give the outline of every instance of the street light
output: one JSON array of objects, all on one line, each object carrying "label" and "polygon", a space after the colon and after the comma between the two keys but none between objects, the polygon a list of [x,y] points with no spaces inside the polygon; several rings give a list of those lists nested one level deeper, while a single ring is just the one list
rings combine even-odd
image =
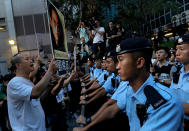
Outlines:
[{"label": "street light", "polygon": [[15,40],[12,39],[8,41],[10,45],[14,45],[16,43]]}]

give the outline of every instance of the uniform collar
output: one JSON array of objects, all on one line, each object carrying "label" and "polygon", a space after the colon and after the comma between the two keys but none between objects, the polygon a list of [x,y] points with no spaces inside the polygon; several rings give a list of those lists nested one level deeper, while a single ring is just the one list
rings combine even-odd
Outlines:
[{"label": "uniform collar", "polygon": [[180,68],[180,73],[187,75],[189,75],[189,70],[186,74],[184,68],[184,67],[183,65],[181,69]]}]

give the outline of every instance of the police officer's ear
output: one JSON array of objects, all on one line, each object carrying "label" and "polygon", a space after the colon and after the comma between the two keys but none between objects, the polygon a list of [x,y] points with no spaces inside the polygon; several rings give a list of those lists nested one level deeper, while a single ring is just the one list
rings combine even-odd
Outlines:
[{"label": "police officer's ear", "polygon": [[137,57],[136,63],[137,69],[139,69],[143,68],[145,63],[145,59],[143,57],[139,57],[138,59]]}]

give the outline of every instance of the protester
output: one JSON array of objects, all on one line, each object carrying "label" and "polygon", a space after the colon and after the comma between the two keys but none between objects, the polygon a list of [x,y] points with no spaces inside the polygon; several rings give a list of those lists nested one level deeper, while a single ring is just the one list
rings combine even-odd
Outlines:
[{"label": "protester", "polygon": [[7,91],[8,111],[11,126],[13,131],[37,130],[40,131],[44,131],[46,130],[45,125],[45,118],[43,110],[41,106],[39,97],[47,87],[47,86],[52,74],[57,70],[56,61],[53,59],[50,64],[48,70],[44,76],[38,83],[34,85],[30,80],[29,77],[30,73],[34,70],[33,65],[33,63],[29,57],[25,55],[20,54],[16,54],[12,59],[11,62],[16,68],[16,77],[13,78],[8,84]]}]

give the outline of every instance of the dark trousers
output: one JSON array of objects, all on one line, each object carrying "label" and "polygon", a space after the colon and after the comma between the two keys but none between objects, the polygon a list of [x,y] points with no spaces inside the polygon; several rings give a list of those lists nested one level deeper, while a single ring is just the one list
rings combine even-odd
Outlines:
[{"label": "dark trousers", "polygon": [[99,43],[93,43],[92,48],[92,50],[93,54],[97,54],[101,57],[104,56],[105,52],[107,52],[105,45],[105,43],[103,42]]},{"label": "dark trousers", "polygon": [[8,129],[6,125],[7,119],[5,118],[8,118],[8,112],[7,105],[7,101],[4,101],[2,105],[2,107],[0,107],[0,126],[2,129],[2,131],[8,131]]}]

